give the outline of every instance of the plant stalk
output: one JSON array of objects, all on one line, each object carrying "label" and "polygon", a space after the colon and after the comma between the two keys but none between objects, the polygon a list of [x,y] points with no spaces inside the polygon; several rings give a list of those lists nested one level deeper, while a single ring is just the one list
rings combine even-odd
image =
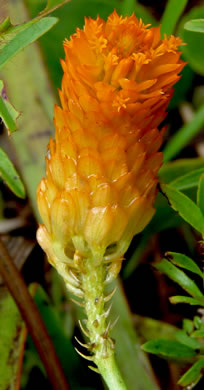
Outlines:
[{"label": "plant stalk", "polygon": [[[99,371],[110,390],[128,390],[124,382],[115,360],[115,344],[113,339],[109,335],[111,328],[110,321],[107,325],[107,318],[109,313],[108,306],[106,309],[106,301],[109,300],[109,296],[105,296],[105,280],[107,272],[107,266],[102,259],[87,259],[84,263],[84,272],[82,275],[82,289],[84,293],[84,297],[85,311],[87,316],[86,327],[88,332],[88,336],[90,341],[89,348],[93,355],[92,359],[97,366]],[[107,306],[111,305],[107,303]]]},{"label": "plant stalk", "polygon": [[97,365],[100,372],[109,389],[112,390],[127,390],[127,389],[117,365],[114,354],[110,356],[110,357],[102,359]]}]

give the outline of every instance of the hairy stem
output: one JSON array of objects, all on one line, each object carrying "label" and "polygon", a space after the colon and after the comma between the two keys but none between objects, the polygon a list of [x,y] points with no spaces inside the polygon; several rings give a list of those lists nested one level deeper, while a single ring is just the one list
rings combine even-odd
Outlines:
[{"label": "hairy stem", "polygon": [[98,261],[98,259],[87,259],[84,263],[84,272],[82,275],[82,289],[84,293],[84,299],[85,309],[87,317],[86,326],[89,335],[90,345],[90,349],[93,354],[93,359],[106,383],[110,390],[126,390],[127,388],[123,380],[115,360],[114,349],[114,340],[110,338],[109,334],[110,330],[110,324],[107,324],[108,306],[106,309],[106,297],[104,292],[106,273],[106,267],[102,259]]}]

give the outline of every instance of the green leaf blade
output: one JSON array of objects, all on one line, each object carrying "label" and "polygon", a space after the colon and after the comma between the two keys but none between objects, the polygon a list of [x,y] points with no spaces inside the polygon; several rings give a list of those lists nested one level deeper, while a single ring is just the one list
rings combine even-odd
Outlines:
[{"label": "green leaf blade", "polygon": [[204,33],[204,19],[194,19],[189,21],[184,24],[184,29],[190,31],[195,32]]},{"label": "green leaf blade", "polygon": [[124,2],[123,0],[122,9],[122,14],[125,15],[131,15],[133,13],[135,6],[135,0],[125,0]]},{"label": "green leaf blade", "polygon": [[200,329],[198,329],[193,332],[191,336],[195,338],[204,338],[204,329],[202,328]]},{"label": "green leaf blade", "polygon": [[173,209],[177,211],[182,218],[194,228],[202,234],[204,233],[204,217],[201,211],[197,205],[189,198],[185,195],[176,189],[170,186],[170,185],[163,184],[162,183],[161,188],[163,192],[167,197]]},{"label": "green leaf blade", "polygon": [[4,22],[1,22],[0,27],[0,36],[3,32],[4,33],[9,30],[12,26],[10,19],[10,17],[7,17],[7,18],[2,21]]},{"label": "green leaf blade", "polygon": [[194,298],[201,302],[201,304],[203,303],[204,299],[204,297],[202,293],[197,286],[195,282],[191,279],[182,271],[165,259],[161,259],[163,260],[159,263],[155,265],[156,269],[168,276],[168,277],[179,285]]},{"label": "green leaf blade", "polygon": [[198,186],[200,177],[204,172],[204,167],[202,167],[186,174],[170,182],[170,185],[175,188],[179,190],[184,190]]},{"label": "green leaf blade", "polygon": [[0,389],[15,389],[17,384],[19,381],[19,375],[21,371],[21,358],[23,353],[25,341],[25,326],[23,322],[17,307],[13,299],[10,294],[0,294],[0,324],[1,322],[0,331],[0,354],[1,358],[0,371]]},{"label": "green leaf blade", "polygon": [[186,6],[188,2],[188,0],[180,0],[179,2],[176,0],[169,0],[166,7],[161,20],[161,33],[163,37],[165,33],[166,34],[169,35],[173,34],[176,25]]},{"label": "green leaf blade", "polygon": [[0,117],[3,121],[9,132],[10,133],[11,133],[17,130],[17,126],[16,121],[20,114],[12,105],[9,101],[6,95],[5,96],[5,91],[4,87],[3,82],[4,81],[0,80]]},{"label": "green leaf blade", "polygon": [[2,148],[0,148],[0,175],[7,184],[9,188],[13,191],[15,195],[21,198],[25,198],[26,195],[24,186],[17,172],[12,163],[5,152],[4,152]]},{"label": "green leaf blade", "polygon": [[12,58],[21,50],[36,40],[54,26],[58,21],[58,19],[54,17],[45,17],[45,18],[38,20],[32,21],[32,23],[28,23],[26,28],[22,31],[21,31],[6,45],[4,47],[1,51],[0,56],[0,68],[1,68]]},{"label": "green leaf blade", "polygon": [[179,253],[173,252],[167,252],[166,257],[173,263],[178,266],[194,273],[198,275],[203,279],[203,274],[202,272],[196,263],[189,257],[185,255]]},{"label": "green leaf blade", "polygon": [[199,185],[198,183],[197,199],[197,204],[201,211],[204,217],[204,174],[200,176]]},{"label": "green leaf blade", "polygon": [[201,306],[201,302],[200,301],[195,299],[195,298],[184,296],[173,296],[169,298],[170,302],[173,304],[179,304],[179,303],[183,304],[183,303],[192,305],[193,306]]},{"label": "green leaf blade", "polygon": [[201,105],[197,112],[195,113],[192,121],[183,125],[175,134],[170,140],[167,144],[163,151],[164,155],[164,161],[166,162],[168,161],[177,155],[185,146],[189,144],[189,143],[201,130],[204,125],[204,105]]},{"label": "green leaf blade", "polygon": [[200,157],[196,158],[189,158],[170,161],[163,165],[159,171],[159,176],[162,182],[166,183],[167,184],[186,174],[192,172],[190,171],[196,170],[200,168],[204,168],[204,158],[198,158]]},{"label": "green leaf blade", "polygon": [[[203,65],[204,59],[204,41],[203,32],[197,30],[197,31],[191,29],[191,30],[185,28],[187,23],[193,20],[197,20],[193,23],[200,23],[196,21],[204,18],[204,6],[202,5],[197,7],[192,7],[190,11],[183,17],[179,26],[178,31],[179,35],[182,39],[187,45],[183,46],[183,53],[186,59],[193,70],[202,75],[204,75],[204,69]],[[190,24],[192,27],[191,23]]]},{"label": "green leaf blade", "polygon": [[51,13],[57,9],[61,7],[67,3],[71,1],[72,0],[47,0],[47,4],[44,10],[40,12],[39,17],[42,17]]},{"label": "green leaf blade", "polygon": [[201,377],[202,377],[201,372],[201,371],[204,366],[204,358],[203,358],[194,363],[193,365],[180,379],[178,383],[180,385],[183,387],[185,387],[192,384],[192,383],[197,384]]},{"label": "green leaf blade", "polygon": [[178,331],[177,331],[175,335],[177,341],[195,350],[200,350],[201,346],[201,343],[197,340],[186,334],[186,332],[182,329]]},{"label": "green leaf blade", "polygon": [[153,26],[159,25],[158,24],[158,23],[153,16],[148,10],[146,7],[141,4],[136,0],[126,0],[122,2],[121,7],[121,14],[125,16],[125,15],[129,15],[129,16],[134,12],[137,18],[140,19],[140,17],[145,24],[150,24]]},{"label": "green leaf blade", "polygon": [[169,358],[183,359],[192,357],[196,355],[196,352],[191,348],[176,341],[172,340],[167,340],[159,339],[157,340],[153,340],[149,341],[143,345],[142,344],[142,349],[146,352],[154,354],[161,355],[162,357]]}]

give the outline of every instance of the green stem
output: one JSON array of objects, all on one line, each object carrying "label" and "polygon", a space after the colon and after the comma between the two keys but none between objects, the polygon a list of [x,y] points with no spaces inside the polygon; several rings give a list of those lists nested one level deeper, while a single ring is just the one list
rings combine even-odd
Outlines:
[{"label": "green stem", "polygon": [[114,354],[108,358],[104,359],[103,359],[99,362],[98,363],[98,368],[109,389],[112,390],[127,390],[127,389],[117,365]]},{"label": "green stem", "polygon": [[84,300],[87,319],[86,326],[88,331],[90,342],[90,349],[93,354],[93,359],[106,383],[110,390],[128,390],[123,380],[120,372],[115,361],[114,350],[115,349],[114,340],[109,337],[110,328],[107,324],[106,318],[108,315],[107,308],[105,308],[106,302],[106,297],[104,292],[105,286],[105,280],[107,273],[107,266],[104,262],[102,257],[98,259],[87,259],[84,263],[84,272],[82,275],[82,289],[84,293]]}]

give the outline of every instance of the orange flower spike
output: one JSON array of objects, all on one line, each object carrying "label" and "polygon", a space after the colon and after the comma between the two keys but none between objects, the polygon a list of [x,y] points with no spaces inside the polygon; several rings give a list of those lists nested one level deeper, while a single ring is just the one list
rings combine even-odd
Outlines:
[{"label": "orange flower spike", "polygon": [[[134,235],[142,231],[154,214],[153,204],[156,196],[157,174],[162,162],[162,153],[158,152],[162,142],[164,130],[159,131],[157,127],[166,116],[165,110],[172,95],[172,86],[177,82],[184,63],[180,58],[178,48],[182,43],[180,39],[173,36],[160,40],[160,27],[152,28],[137,19],[135,15],[123,18],[114,11],[106,22],[101,19],[85,19],[84,30],[77,29],[71,40],[64,40],[65,60],[61,62],[64,72],[60,94],[62,108],[55,107],[55,124],[56,132],[55,141],[50,141],[46,161],[46,178],[41,181],[38,190],[38,198],[39,210],[44,223],[39,227],[37,235],[40,244],[47,254],[49,260],[63,277],[68,288],[77,296],[83,299],[87,318],[87,327],[92,347],[93,358],[108,384],[109,369],[106,365],[109,359],[113,359],[114,347],[108,335],[105,311],[105,303],[108,299],[104,292],[104,284],[116,277],[120,269],[123,256]],[[116,381],[113,389],[124,389],[126,388]]]}]

